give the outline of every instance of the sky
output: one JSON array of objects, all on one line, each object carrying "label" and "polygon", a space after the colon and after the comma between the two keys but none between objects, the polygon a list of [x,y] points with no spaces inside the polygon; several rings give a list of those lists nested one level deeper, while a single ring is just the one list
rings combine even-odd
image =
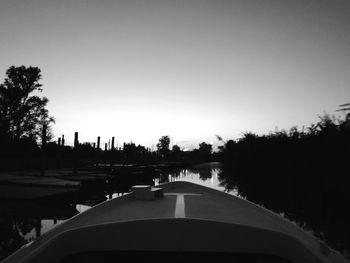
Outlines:
[{"label": "sky", "polygon": [[350,1],[330,0],[264,0],[113,0],[85,1],[49,0],[0,0],[0,81],[4,81],[6,69],[13,65],[38,66],[42,72],[43,95],[50,99],[47,108],[56,121],[52,128],[56,138],[64,134],[67,142],[72,142],[75,131],[79,132],[79,140],[94,142],[99,135],[104,143],[114,135],[119,145],[130,141],[150,147],[163,135],[169,135],[174,143],[184,148],[195,147],[201,142],[220,144],[214,135],[221,135],[225,140],[239,138],[245,132],[265,134],[278,129],[288,129],[295,125],[300,128],[318,122],[318,116],[326,113],[340,115],[337,111],[339,105],[350,102]]}]

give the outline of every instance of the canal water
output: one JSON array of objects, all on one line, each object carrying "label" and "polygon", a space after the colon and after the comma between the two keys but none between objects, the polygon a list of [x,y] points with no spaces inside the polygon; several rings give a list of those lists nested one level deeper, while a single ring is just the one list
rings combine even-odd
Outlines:
[{"label": "canal water", "polygon": [[[27,243],[32,241],[46,232],[77,214],[82,212],[92,207],[97,204],[112,198],[115,198],[125,193],[118,193],[117,192],[104,196],[91,196],[77,202],[52,202],[54,203],[13,200],[0,200],[0,261]],[[153,179],[153,184],[158,185],[164,183],[182,180],[192,182],[222,191],[225,191],[225,187],[220,183],[219,176],[221,169],[220,163],[209,163],[193,166],[187,169],[175,169],[169,172],[161,172],[160,175]],[[238,195],[237,191],[233,190],[231,194]]]}]

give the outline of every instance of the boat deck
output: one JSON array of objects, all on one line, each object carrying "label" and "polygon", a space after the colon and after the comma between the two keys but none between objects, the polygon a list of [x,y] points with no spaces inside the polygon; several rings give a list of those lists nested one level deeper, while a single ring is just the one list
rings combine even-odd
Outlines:
[{"label": "boat deck", "polygon": [[[68,240],[80,236],[95,236],[97,240],[101,240],[99,247],[112,249],[114,245],[127,251],[130,246],[135,249],[153,249],[168,250],[172,244],[184,250],[189,246],[198,251],[216,250],[227,251],[235,251],[234,246],[238,247],[246,252],[250,251],[248,247],[252,244],[252,252],[270,248],[270,253],[286,253],[291,258],[295,257],[288,247],[282,252],[283,248],[282,243],[288,244],[297,243],[296,247],[302,247],[305,251],[304,259],[309,257],[308,262],[345,262],[340,255],[324,246],[310,234],[282,217],[268,210],[240,198],[212,189],[187,182],[174,182],[161,185],[163,196],[152,200],[137,200],[133,192],[109,201],[104,202],[74,217],[43,235],[33,244],[15,254],[14,258],[19,258],[25,254],[25,250],[35,250],[55,237],[62,233],[66,233],[66,237],[61,240]],[[158,240],[157,232],[164,238],[164,234],[172,239],[166,237],[164,242]],[[210,247],[207,243],[207,238],[211,242]],[[129,241],[130,236],[137,237]],[[144,235],[150,235],[146,239]],[[116,241],[119,237],[122,241]]]}]

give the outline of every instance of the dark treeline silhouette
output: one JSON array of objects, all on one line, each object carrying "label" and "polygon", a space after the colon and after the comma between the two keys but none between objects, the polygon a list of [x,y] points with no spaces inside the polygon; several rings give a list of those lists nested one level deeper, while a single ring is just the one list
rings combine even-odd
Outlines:
[{"label": "dark treeline silhouette", "polygon": [[0,170],[22,170],[41,169],[41,174],[44,175],[44,168],[74,167],[75,173],[77,168],[87,164],[110,165],[117,163],[124,164],[149,164],[163,162],[198,162],[209,161],[213,158],[211,145],[204,142],[195,150],[188,152],[181,150],[179,146],[175,145],[170,150],[170,136],[162,136],[159,140],[156,151],[152,151],[148,148],[132,143],[124,143],[123,148],[114,148],[114,139],[112,146],[105,144],[104,148],[100,144],[100,140],[96,143],[79,143],[77,136],[74,141],[74,146],[65,145],[63,136],[58,138],[57,142],[52,142],[53,136],[52,125],[54,118],[50,116],[47,108],[48,98],[34,95],[42,91],[41,78],[41,71],[38,67],[12,66],[6,71],[5,81],[0,86]]},{"label": "dark treeline silhouette", "polygon": [[[47,142],[45,148],[45,167],[49,169],[70,168],[74,166],[81,168],[88,166],[102,166],[107,167],[115,165],[146,165],[164,163],[170,163],[174,164],[178,163],[187,164],[206,162],[216,160],[217,156],[212,152],[212,145],[202,142],[197,149],[190,151],[184,151],[178,145],[174,145],[172,149],[168,146],[151,151],[151,149],[141,145],[137,145],[132,142],[123,144],[123,147],[118,148],[105,146],[104,148],[98,147],[96,143],[86,142],[82,143],[76,142],[75,146],[71,146],[62,144],[62,137],[55,141]],[[16,140],[5,139],[1,141],[3,147],[0,148],[0,160],[2,164],[0,167],[0,171],[13,170],[32,170],[39,169],[42,163],[42,150],[41,143],[27,138]],[[160,143],[167,136],[164,136],[159,139]]]},{"label": "dark treeline silhouette", "polygon": [[312,226],[319,236],[333,242],[338,249],[342,250],[345,246],[350,247],[350,215],[348,211],[350,200],[350,179],[349,174],[350,140],[350,124],[349,115],[343,120],[325,114],[318,123],[300,131],[295,126],[288,131],[278,131],[265,135],[258,135],[249,132],[244,134],[241,139],[227,141],[221,149],[223,168],[220,178],[227,189],[238,187],[240,193],[248,199],[275,211],[285,213],[289,218],[305,222]]}]

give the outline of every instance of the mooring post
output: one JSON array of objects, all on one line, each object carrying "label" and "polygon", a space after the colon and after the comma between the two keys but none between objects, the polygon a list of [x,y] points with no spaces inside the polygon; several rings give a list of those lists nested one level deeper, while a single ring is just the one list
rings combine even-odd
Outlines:
[{"label": "mooring post", "polygon": [[40,175],[43,176],[45,175],[46,157],[46,140],[47,126],[45,123],[42,128],[42,137],[41,154],[41,168]]},{"label": "mooring post", "polygon": [[63,165],[64,167],[64,154],[65,140],[64,135],[63,133],[61,139],[60,154],[60,167],[61,169]]},{"label": "mooring post", "polygon": [[75,132],[74,141],[73,158],[73,174],[77,174],[78,153],[78,147],[79,143],[78,138],[78,132]]},{"label": "mooring post", "polygon": [[60,164],[61,148],[61,137],[59,137],[57,141],[57,145],[55,154],[56,158],[56,168],[58,169],[60,168]]},{"label": "mooring post", "polygon": [[114,158],[115,150],[114,146],[115,138],[116,137],[112,137],[111,147],[110,152],[110,166],[112,167],[114,162]]},{"label": "mooring post", "polygon": [[100,136],[98,136],[97,139],[97,146],[95,150],[96,158],[96,166],[98,169],[99,164],[100,148]]},{"label": "mooring post", "polygon": [[105,147],[103,157],[104,155],[104,165],[106,168],[107,156],[107,152],[108,146],[107,148],[107,143],[105,143]]}]

